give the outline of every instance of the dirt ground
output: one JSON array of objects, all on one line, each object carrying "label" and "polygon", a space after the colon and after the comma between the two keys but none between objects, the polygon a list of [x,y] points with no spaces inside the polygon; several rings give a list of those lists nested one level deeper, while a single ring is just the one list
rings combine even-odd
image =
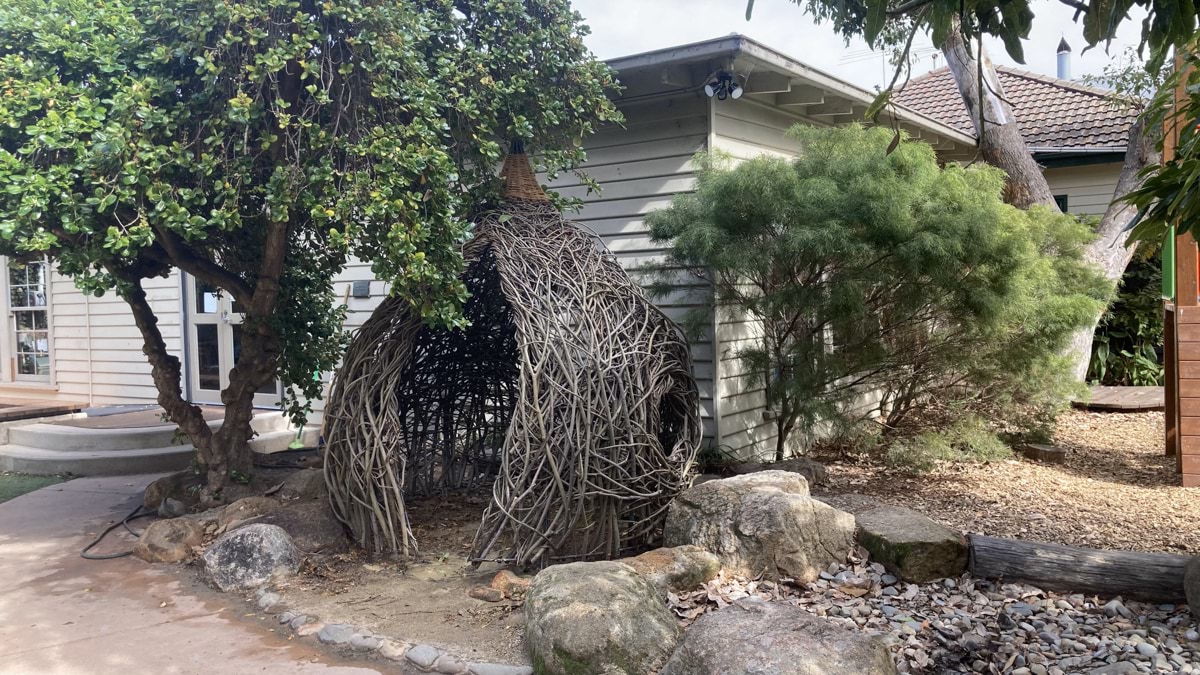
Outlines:
[{"label": "dirt ground", "polygon": [[375,558],[359,552],[330,557],[310,565],[299,575],[280,589],[290,607],[319,617],[321,621],[349,623],[362,626],[383,635],[395,636],[411,643],[429,643],[470,661],[530,664],[522,642],[523,602],[506,599],[495,603],[469,598],[470,589],[488,585],[500,567],[489,562],[472,569],[466,558],[488,496],[485,490],[462,494],[413,500],[410,504],[410,520],[422,551],[415,561]]},{"label": "dirt ground", "polygon": [[948,468],[923,476],[908,476],[881,467],[826,460],[830,481],[825,493],[865,493],[890,503],[913,508],[945,524],[965,532],[1108,549],[1200,554],[1200,489],[1180,488],[1173,458],[1163,456],[1164,415],[1160,412],[1136,413],[1101,413],[1073,410],[1060,417],[1053,441],[1069,451],[1064,465],[1043,464],[1021,458],[983,465]]}]

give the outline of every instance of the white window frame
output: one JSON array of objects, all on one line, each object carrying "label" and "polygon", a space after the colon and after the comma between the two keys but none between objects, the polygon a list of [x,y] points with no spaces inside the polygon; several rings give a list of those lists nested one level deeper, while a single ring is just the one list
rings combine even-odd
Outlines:
[{"label": "white window frame", "polygon": [[[4,269],[2,289],[3,293],[3,306],[6,319],[6,338],[0,342],[0,354],[4,355],[2,371],[6,382],[16,384],[52,386],[56,380],[55,355],[53,325],[52,301],[53,267],[47,259],[41,260],[45,270],[43,284],[45,288],[45,306],[36,308],[14,307],[11,300],[11,282],[9,270],[14,261],[5,256],[0,256],[0,260]],[[46,319],[46,340],[48,367],[48,372],[43,375],[19,373],[18,361],[17,312],[44,311]]]}]

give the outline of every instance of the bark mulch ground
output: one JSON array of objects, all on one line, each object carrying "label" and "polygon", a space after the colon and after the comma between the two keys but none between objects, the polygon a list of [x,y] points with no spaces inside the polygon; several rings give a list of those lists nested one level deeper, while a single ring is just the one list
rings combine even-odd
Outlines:
[{"label": "bark mulch ground", "polygon": [[1071,410],[1058,420],[1054,442],[1068,451],[1064,465],[1045,464],[1021,458],[980,465],[947,467],[923,476],[908,475],[878,466],[839,461],[828,461],[830,483],[824,493],[866,493],[886,502],[915,509],[934,519],[963,532],[1106,549],[1200,554],[1200,488],[1180,488],[1173,458],[1163,455],[1164,418],[1162,412],[1120,413]]}]

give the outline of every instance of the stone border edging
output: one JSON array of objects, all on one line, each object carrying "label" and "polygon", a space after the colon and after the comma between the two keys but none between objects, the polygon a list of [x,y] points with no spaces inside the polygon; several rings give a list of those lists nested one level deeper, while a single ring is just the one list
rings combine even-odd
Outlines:
[{"label": "stone border edging", "polygon": [[[323,622],[315,616],[296,610],[286,610],[277,613],[278,623],[288,627],[299,638],[315,637],[320,644],[347,648],[361,654],[375,653],[389,661],[405,663],[422,671],[447,675],[534,675],[532,666],[467,661],[430,644],[414,644],[388,636],[380,635],[364,628],[347,623]],[[283,604],[283,596],[267,587],[255,590],[255,601],[259,610],[267,614],[276,614]]]}]

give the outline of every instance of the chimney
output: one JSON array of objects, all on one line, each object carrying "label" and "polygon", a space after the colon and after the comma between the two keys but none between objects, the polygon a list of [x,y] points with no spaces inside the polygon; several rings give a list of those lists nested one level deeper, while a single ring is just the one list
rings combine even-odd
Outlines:
[{"label": "chimney", "polygon": [[1064,38],[1061,39],[1057,49],[1057,78],[1064,80],[1071,80],[1071,48]]}]

